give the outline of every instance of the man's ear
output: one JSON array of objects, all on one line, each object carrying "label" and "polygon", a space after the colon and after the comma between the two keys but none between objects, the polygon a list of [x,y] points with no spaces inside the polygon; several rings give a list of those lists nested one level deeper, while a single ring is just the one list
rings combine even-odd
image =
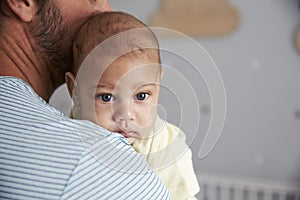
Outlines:
[{"label": "man's ear", "polygon": [[75,104],[79,103],[77,102],[79,97],[79,93],[78,89],[76,85],[76,82],[74,74],[70,72],[67,72],[65,75],[65,79],[67,87],[69,94],[73,100]]},{"label": "man's ear", "polygon": [[22,21],[27,22],[33,21],[32,20],[37,11],[37,5],[35,1],[33,0],[6,0],[9,7],[17,17],[19,17]]}]

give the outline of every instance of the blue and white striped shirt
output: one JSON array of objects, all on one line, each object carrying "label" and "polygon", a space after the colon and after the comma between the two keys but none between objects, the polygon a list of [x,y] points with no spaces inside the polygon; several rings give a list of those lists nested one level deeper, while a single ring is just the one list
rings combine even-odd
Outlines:
[{"label": "blue and white striped shirt", "polygon": [[36,94],[28,84],[19,79],[11,77],[0,77],[0,199],[101,199],[170,199],[169,193],[159,179],[149,168],[144,157],[135,153],[131,147],[121,135],[109,132],[90,122],[69,119],[54,108],[50,106]]}]

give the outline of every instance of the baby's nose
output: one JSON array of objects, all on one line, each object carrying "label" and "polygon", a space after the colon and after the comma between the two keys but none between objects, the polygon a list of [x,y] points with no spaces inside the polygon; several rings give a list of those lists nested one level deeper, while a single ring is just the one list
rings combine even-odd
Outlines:
[{"label": "baby's nose", "polygon": [[128,103],[127,102],[125,106],[124,103],[117,104],[119,105],[114,104],[113,109],[113,116],[115,121],[121,124],[125,122],[131,121],[134,120],[134,111],[132,107],[133,106],[128,105]]}]

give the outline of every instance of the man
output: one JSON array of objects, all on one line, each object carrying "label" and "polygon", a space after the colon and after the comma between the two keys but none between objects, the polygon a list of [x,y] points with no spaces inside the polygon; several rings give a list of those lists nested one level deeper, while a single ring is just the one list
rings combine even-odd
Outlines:
[{"label": "man", "polygon": [[69,119],[47,104],[54,90],[60,85],[64,83],[64,74],[72,64],[72,37],[79,27],[92,15],[97,13],[111,10],[107,0],[0,0],[0,7],[0,144],[0,199],[170,199],[169,194],[158,178],[148,167],[144,158],[136,154],[122,136],[107,131],[88,121],[78,121]]}]

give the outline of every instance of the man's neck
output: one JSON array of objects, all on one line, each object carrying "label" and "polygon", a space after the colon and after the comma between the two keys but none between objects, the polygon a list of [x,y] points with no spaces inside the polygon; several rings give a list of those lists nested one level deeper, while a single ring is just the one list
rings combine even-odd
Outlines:
[{"label": "man's neck", "polygon": [[[44,100],[48,102],[51,96],[55,89],[53,81],[51,78],[51,73],[45,62],[42,62],[42,58],[38,57],[36,50],[33,49],[34,44],[27,35],[23,27],[19,24],[15,23],[13,32],[7,33],[2,33],[0,40],[0,69],[1,67],[0,76],[13,76],[21,79],[28,83]],[[10,26],[12,26],[14,22],[12,20]]]}]

